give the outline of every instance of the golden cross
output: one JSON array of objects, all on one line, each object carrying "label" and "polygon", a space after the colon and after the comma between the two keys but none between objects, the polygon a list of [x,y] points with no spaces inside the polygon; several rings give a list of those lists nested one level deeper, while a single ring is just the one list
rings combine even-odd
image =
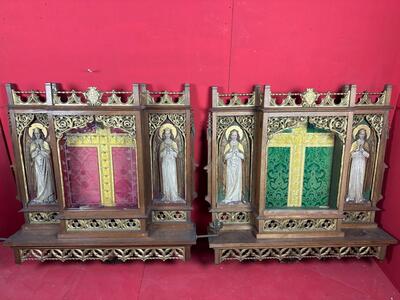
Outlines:
[{"label": "golden cross", "polygon": [[272,137],[268,144],[268,147],[290,147],[289,187],[288,190],[288,207],[301,207],[302,202],[303,179],[305,160],[305,155],[306,147],[334,147],[334,135],[329,133],[311,133],[307,132],[307,123],[303,123],[299,126],[294,128],[289,133],[282,132],[277,134]]},{"label": "golden cross", "polygon": [[99,166],[99,172],[101,191],[101,201],[102,205],[111,207],[115,205],[114,181],[113,168],[112,148],[117,147],[135,147],[135,140],[126,133],[114,133],[109,129],[97,128],[95,133],[81,133],[67,134],[66,140],[68,147],[96,147],[97,149]]}]

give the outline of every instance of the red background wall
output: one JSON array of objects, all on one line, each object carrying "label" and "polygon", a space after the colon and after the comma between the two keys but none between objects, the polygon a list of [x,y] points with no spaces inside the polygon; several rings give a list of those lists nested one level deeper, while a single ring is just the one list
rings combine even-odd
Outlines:
[{"label": "red background wall", "polygon": [[[210,105],[209,86],[218,85],[225,91],[249,91],[254,84],[269,83],[275,91],[313,87],[319,90],[334,90],[346,83],[356,83],[360,89],[380,90],[386,82],[394,84],[393,105],[398,99],[400,38],[398,33],[400,26],[400,2],[393,0],[378,1],[354,0],[308,0],[304,1],[292,0],[257,1],[239,0],[163,1],[159,0],[133,1],[92,0],[78,1],[15,1],[0,1],[0,84],[15,82],[22,89],[40,89],[47,82],[61,82],[65,88],[85,89],[89,84],[104,89],[129,88],[132,82],[150,83],[154,89],[180,89],[183,82],[192,83],[192,102],[196,125],[195,158],[200,166],[197,173],[197,189],[200,197],[195,202],[194,217],[202,231],[209,220],[204,199],[206,191],[206,176],[203,170],[206,158],[205,134],[207,111]],[[400,239],[398,212],[400,208],[398,198],[400,191],[395,184],[400,172],[400,163],[395,155],[400,139],[400,121],[396,116],[391,147],[389,175],[386,186],[382,226]],[[0,191],[0,236],[9,235],[22,223],[17,211],[14,188],[5,150],[0,147],[1,172]],[[388,261],[381,266],[400,289],[400,279],[395,277],[394,269],[400,267],[400,247],[392,247]],[[7,134],[7,142],[10,147],[6,109],[6,97],[4,89],[0,89],[0,117]]]}]

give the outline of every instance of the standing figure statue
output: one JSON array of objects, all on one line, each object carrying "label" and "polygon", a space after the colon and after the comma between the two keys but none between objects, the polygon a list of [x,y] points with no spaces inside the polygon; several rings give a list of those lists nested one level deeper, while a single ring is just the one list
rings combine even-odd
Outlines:
[{"label": "standing figure statue", "polygon": [[160,129],[161,138],[163,140],[160,145],[159,153],[161,169],[161,177],[162,195],[161,202],[184,202],[184,200],[180,197],[178,193],[177,172],[177,162],[178,148],[177,143],[172,139],[176,137],[176,128],[171,124],[164,124]]},{"label": "standing figure statue", "polygon": [[244,151],[243,146],[240,142],[243,135],[243,132],[240,127],[236,126],[232,126],[227,130],[226,135],[228,143],[225,147],[224,152],[224,160],[226,163],[226,169],[225,192],[225,197],[222,203],[227,204],[232,204],[237,203],[242,201],[242,165],[244,158]]},{"label": "standing figure statue", "polygon": [[51,160],[51,151],[48,142],[45,141],[45,135],[43,131],[46,130],[41,124],[33,124],[37,126],[32,126],[29,131],[32,141],[30,147],[30,156],[32,160],[32,164],[34,172],[35,177],[36,193],[36,197],[30,202],[33,204],[45,204],[54,203],[56,199],[55,194],[53,173],[52,169]]},{"label": "standing figure statue", "polygon": [[367,160],[370,156],[369,152],[369,146],[366,141],[369,137],[370,133],[370,129],[365,125],[360,125],[359,128],[354,130],[355,134],[356,141],[352,143],[351,152],[351,163],[350,176],[349,181],[348,194],[346,198],[346,202],[352,202],[361,203],[367,201],[363,195],[365,172],[366,174],[366,166]]}]

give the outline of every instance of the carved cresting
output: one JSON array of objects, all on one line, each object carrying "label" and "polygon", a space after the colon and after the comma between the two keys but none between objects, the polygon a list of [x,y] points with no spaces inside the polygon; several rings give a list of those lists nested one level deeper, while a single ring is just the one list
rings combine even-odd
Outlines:
[{"label": "carved cresting", "polygon": [[[101,91],[94,87],[90,87],[85,91],[78,91],[74,90],[64,91],[58,91],[53,84],[53,89],[52,94],[53,104],[58,105],[78,105],[99,106],[103,105],[107,106],[112,106],[119,105],[123,106],[136,104],[138,100],[138,95],[134,96],[137,92],[137,85],[134,85],[132,92],[111,90],[112,91]],[[124,102],[121,96],[124,95],[129,95]],[[82,101],[82,97],[79,95],[82,95],[86,100],[86,102]],[[107,97],[103,96],[105,95],[110,95]]]},{"label": "carved cresting", "polygon": [[153,248],[149,247],[119,247],[117,248],[114,247],[110,248],[42,248],[20,249],[18,250],[21,261],[34,260],[44,261],[51,260],[61,260],[59,261],[76,260],[82,261],[91,260],[98,260],[105,261],[115,259],[122,261],[136,260],[140,260],[144,261],[149,260],[160,260],[164,261],[169,260],[184,260],[186,255],[184,247],[157,247]]},{"label": "carved cresting", "polygon": [[[343,106],[345,107],[349,105],[350,101],[350,90],[343,92],[329,92],[319,93],[312,88],[308,88],[305,92],[301,93],[292,92],[284,93],[271,93],[270,105],[274,107],[315,107],[319,106],[324,107]],[[278,101],[278,98],[282,100]]]}]

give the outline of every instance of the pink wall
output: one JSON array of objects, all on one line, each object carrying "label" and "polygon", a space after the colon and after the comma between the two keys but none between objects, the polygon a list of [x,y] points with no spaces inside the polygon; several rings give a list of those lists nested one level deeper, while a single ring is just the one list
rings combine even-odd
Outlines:
[{"label": "pink wall", "polygon": [[[45,81],[60,82],[67,88],[85,88],[89,85],[95,85],[102,89],[128,88],[132,82],[152,83],[155,89],[179,89],[184,82],[192,83],[192,100],[197,131],[196,137],[195,158],[200,165],[198,172],[198,188],[200,199],[195,204],[195,218],[203,229],[208,220],[204,199],[206,178],[203,169],[206,157],[205,138],[206,113],[210,103],[209,86],[216,85],[223,87],[225,91],[241,91],[250,90],[253,84],[269,83],[275,91],[311,87],[334,90],[345,83],[355,83],[362,89],[380,89],[386,82],[394,85],[394,101],[398,95],[399,61],[400,45],[398,31],[400,24],[398,1],[336,0],[327,1],[315,0],[300,1],[296,0],[255,1],[241,0],[162,1],[158,0],[134,1],[89,0],[83,1],[15,1],[2,2],[0,14],[0,84],[15,82],[23,89],[42,88]],[[4,210],[15,199],[12,191],[1,186],[0,210]],[[4,89],[0,89],[0,116],[7,127]],[[18,224],[15,211],[6,218],[12,224]],[[384,224],[388,228],[397,221],[389,215]],[[392,203],[391,209],[398,211],[400,204]],[[388,191],[385,196],[396,194]]]}]

